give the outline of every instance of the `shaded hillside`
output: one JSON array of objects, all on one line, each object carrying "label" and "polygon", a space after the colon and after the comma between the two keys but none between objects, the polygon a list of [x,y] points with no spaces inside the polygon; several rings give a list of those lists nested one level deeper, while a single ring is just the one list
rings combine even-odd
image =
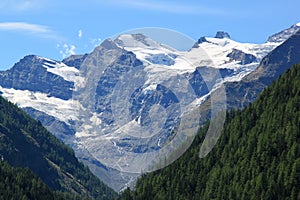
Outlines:
[{"label": "shaded hillside", "polygon": [[44,183],[35,175],[28,169],[20,168],[15,168],[11,166],[6,162],[0,161],[0,199],[5,200],[10,200],[14,199],[19,200],[39,200],[43,199],[52,200],[78,200],[89,199],[89,198],[69,193],[55,192]]},{"label": "shaded hillside", "polygon": [[204,159],[199,159],[198,155],[201,144],[206,132],[207,126],[201,129],[198,136],[188,151],[179,159],[169,166],[156,172],[147,174],[138,180],[135,191],[126,190],[122,195],[122,199],[198,199],[300,199],[300,81],[300,65],[297,65],[288,71],[269,87],[265,89],[255,102],[241,111],[232,111],[228,113],[222,134],[217,144],[211,152]]},{"label": "shaded hillside", "polygon": [[115,195],[114,191],[105,185],[90,172],[88,168],[78,161],[74,154],[73,150],[66,146],[52,135],[38,122],[32,119],[23,111],[7,101],[0,97],[0,155],[3,160],[8,162],[11,166],[27,167],[51,188],[58,191],[69,192],[99,199],[106,199],[111,198]]}]

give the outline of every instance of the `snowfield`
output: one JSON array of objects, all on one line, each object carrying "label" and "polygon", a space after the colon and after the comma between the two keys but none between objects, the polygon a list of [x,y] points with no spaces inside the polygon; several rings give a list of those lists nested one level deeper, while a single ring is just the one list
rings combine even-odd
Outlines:
[{"label": "snowfield", "polygon": [[[180,51],[159,43],[141,34],[124,34],[109,42],[115,43],[116,49],[110,49],[105,57],[101,57],[99,53],[101,45],[95,49],[95,58],[91,58],[91,63],[98,63],[97,57],[117,59],[120,52],[132,52],[142,65],[141,69],[146,76],[140,91],[135,102],[136,116],[126,116],[117,120],[117,116],[112,114],[122,114],[129,115],[126,111],[122,112],[121,109],[127,110],[127,105],[117,105],[106,108],[100,107],[106,103],[122,103],[129,98],[122,96],[126,94],[126,85],[122,85],[119,90],[109,87],[116,87],[118,79],[113,75],[102,82],[103,86],[99,92],[101,97],[98,103],[96,97],[98,79],[95,83],[84,76],[79,69],[61,62],[42,57],[38,57],[43,62],[41,67],[46,68],[47,72],[60,76],[66,81],[74,83],[73,94],[73,99],[65,100],[50,96],[49,94],[11,88],[4,88],[0,86],[0,92],[3,97],[23,108],[32,108],[53,117],[57,120],[65,123],[76,130],[73,143],[75,151],[98,176],[102,166],[95,166],[95,160],[109,169],[103,177],[103,181],[115,189],[118,190],[132,183],[142,170],[147,170],[152,163],[151,160],[157,157],[156,151],[168,145],[167,139],[171,134],[152,136],[153,132],[165,133],[177,127],[161,122],[168,121],[167,117],[169,112],[173,121],[178,120],[173,115],[179,113],[178,117],[182,117],[204,102],[213,90],[217,89],[222,83],[239,81],[258,67],[261,60],[270,52],[283,42],[282,37],[286,38],[296,30],[300,30],[300,22],[289,29],[275,35],[270,40],[262,44],[241,43],[228,38],[216,38],[206,37],[203,41],[196,43],[190,50]],[[209,88],[209,92],[200,96],[185,93],[193,93],[189,82],[185,77],[194,78],[196,70],[202,67],[211,68],[226,72],[223,78]],[[145,117],[143,111],[148,109],[151,122],[156,126],[149,130],[142,126]],[[169,96],[163,103],[172,105],[168,107],[155,104],[157,99],[163,99],[162,91],[167,91]],[[91,77],[100,75],[104,77],[104,66],[108,63],[102,62],[103,66],[95,66],[102,68],[96,73],[90,72]],[[118,180],[123,179],[125,183],[121,186],[111,182],[110,176],[118,176]],[[85,100],[93,97],[91,104],[84,104],[81,99]],[[152,101],[154,105],[149,109],[143,103]],[[196,79],[195,83],[203,85],[202,80]],[[175,103],[178,98],[180,102],[177,110]],[[181,94],[176,98],[172,96],[172,89],[174,94]],[[110,99],[116,94],[116,102]],[[116,117],[115,121],[108,121],[112,117]],[[166,126],[168,130],[160,131]],[[120,70],[125,70],[121,64]],[[81,96],[80,91],[86,92]],[[195,85],[202,89],[202,85]],[[119,111],[111,114],[115,109]],[[186,122],[186,127],[191,126]],[[112,70],[110,72],[120,73]],[[162,88],[163,84],[167,89]]]}]

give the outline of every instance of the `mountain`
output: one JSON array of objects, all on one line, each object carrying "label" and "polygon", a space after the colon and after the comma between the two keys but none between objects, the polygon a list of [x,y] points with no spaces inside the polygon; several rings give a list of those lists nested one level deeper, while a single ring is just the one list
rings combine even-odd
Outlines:
[{"label": "mountain", "polygon": [[289,38],[290,36],[295,34],[300,28],[300,22],[296,24],[295,24],[289,28],[286,29],[269,37],[267,41],[270,42],[283,42]]},{"label": "mountain", "polygon": [[[21,167],[30,169],[30,170],[41,179],[33,178],[39,185],[32,185],[33,189],[36,187],[46,191],[50,188],[54,191],[68,192],[71,193],[97,199],[103,199],[112,198],[116,195],[113,191],[105,185],[95,176],[81,163],[76,158],[73,150],[62,143],[50,133],[38,122],[29,117],[25,112],[6,100],[0,97],[0,148],[1,166],[4,161],[15,167]],[[16,176],[16,181],[21,181],[22,176],[21,173],[19,179]],[[31,176],[29,172],[25,172],[29,177]],[[43,186],[44,183],[49,187]],[[8,185],[10,183],[8,178]]]},{"label": "mountain", "polygon": [[246,76],[240,81],[226,84],[226,89],[228,100],[228,106],[232,108],[236,107],[241,108],[245,106],[254,101],[263,89],[274,81],[278,79],[282,74],[294,64],[300,63],[300,30],[299,30],[283,43],[265,57],[262,60],[259,66],[251,73]]},{"label": "mountain", "polygon": [[300,199],[300,134],[299,130],[300,104],[300,65],[295,65],[263,91],[256,101],[241,111],[232,111],[228,112],[223,131],[221,136],[213,150],[204,158],[199,159],[199,151],[203,140],[209,125],[204,126],[200,131],[190,149],[184,155],[169,166],[161,170],[143,175],[137,182],[135,189],[132,192],[129,188],[123,192],[121,199],[222,199]]},{"label": "mountain", "polygon": [[[0,92],[2,96],[15,103],[40,122],[52,133],[58,138],[74,149],[77,157],[97,176],[116,191],[131,185],[142,172],[151,171],[168,164],[180,156],[189,145],[195,135],[199,125],[198,121],[199,113],[194,112],[220,85],[233,82],[239,82],[257,68],[262,59],[282,43],[277,41],[269,41],[263,44],[240,43],[230,39],[230,35],[224,31],[217,33],[215,38],[202,37],[187,51],[180,51],[155,41],[142,34],[124,34],[114,39],[107,39],[89,54],[72,56],[62,61],[57,61],[34,55],[24,57],[9,70],[0,72]],[[178,153],[172,159],[155,164],[157,158],[171,157],[175,149]],[[285,32],[285,37],[291,36],[292,32]],[[210,106],[205,106],[206,111],[210,112]],[[186,132],[192,133],[188,138]],[[180,146],[181,150],[176,150]]]},{"label": "mountain", "polygon": [[45,199],[49,200],[70,199],[76,200],[85,199],[90,199],[90,198],[69,193],[65,192],[60,192],[54,191],[45,184],[40,178],[33,174],[30,170],[23,168],[15,168],[3,161],[0,161],[0,198],[4,200],[9,199],[24,199],[36,200]]}]

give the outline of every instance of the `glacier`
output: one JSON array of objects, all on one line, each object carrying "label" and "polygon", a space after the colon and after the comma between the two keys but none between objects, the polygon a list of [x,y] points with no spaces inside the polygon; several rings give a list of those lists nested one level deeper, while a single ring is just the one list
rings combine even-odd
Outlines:
[{"label": "glacier", "polygon": [[[118,191],[132,184],[140,174],[158,168],[152,164],[157,157],[170,156],[174,146],[179,145],[185,141],[190,144],[193,137],[176,134],[181,125],[185,131],[195,132],[196,128],[195,124],[190,124],[189,120],[198,118],[197,114],[185,118],[207,98],[213,91],[224,83],[238,81],[254,70],[265,56],[285,40],[277,38],[287,38],[300,28],[298,24],[269,38],[268,42],[261,44],[241,43],[233,40],[228,37],[204,37],[188,50],[178,50],[155,41],[142,34],[123,34],[114,39],[107,39],[91,53],[87,55],[69,58],[65,61],[57,61],[39,56],[31,57],[36,67],[41,67],[41,73],[45,73],[54,81],[58,79],[67,83],[61,89],[59,95],[49,93],[48,87],[44,90],[35,90],[38,83],[29,82],[27,87],[15,87],[13,83],[4,82],[14,70],[0,73],[3,81],[0,85],[1,95],[21,107],[43,123],[52,133],[72,147],[76,151],[76,156],[88,166],[101,179],[112,188]],[[65,90],[72,91],[72,95],[60,96]],[[156,153],[165,148],[171,148],[170,152]],[[30,71],[25,76],[35,76],[34,71]],[[221,76],[212,76],[217,71]],[[63,126],[57,126],[57,122],[62,122]],[[46,80],[39,84],[47,85]],[[31,63],[26,60],[26,66]]]}]

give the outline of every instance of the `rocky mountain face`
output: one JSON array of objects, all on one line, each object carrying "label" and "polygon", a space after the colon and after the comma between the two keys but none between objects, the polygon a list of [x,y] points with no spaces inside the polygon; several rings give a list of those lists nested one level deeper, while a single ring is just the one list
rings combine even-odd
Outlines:
[{"label": "rocky mountain face", "polygon": [[263,89],[279,78],[285,71],[295,64],[300,63],[300,29],[296,33],[286,40],[283,44],[279,46],[271,52],[265,57],[263,59],[258,67],[251,73],[244,77],[241,81],[237,82],[227,83],[226,88],[228,100],[228,106],[234,108],[241,108],[246,106],[250,103],[254,101]]},{"label": "rocky mountain face", "polygon": [[230,36],[229,33],[222,31],[218,31],[216,34],[215,38],[223,39],[224,38],[229,38],[230,40]]},{"label": "rocky mountain face", "polygon": [[[46,61],[34,55],[30,55],[23,58],[11,69],[1,73],[0,84],[2,87],[9,88],[13,88],[17,90],[28,90],[34,92],[41,92],[60,99],[67,100],[72,98],[72,90],[74,83],[66,80],[57,74],[52,73],[49,71],[47,71],[47,68],[54,68],[56,62],[49,60]],[[41,67],[45,65],[47,67]]]},{"label": "rocky mountain face", "polygon": [[289,38],[290,36],[295,34],[300,28],[300,23],[296,23],[298,24],[295,24],[289,28],[288,28],[273,35],[268,38],[267,42],[283,42]]},{"label": "rocky mountain face", "polygon": [[[272,62],[263,58],[275,49],[279,49],[286,45],[282,52],[290,48],[287,58],[294,62],[294,50],[286,42],[274,40],[261,44],[238,43],[231,39],[228,33],[218,32],[215,38],[201,37],[189,51],[179,51],[155,41],[141,34],[124,34],[113,40],[107,39],[90,54],[72,56],[62,61],[57,61],[37,56],[26,56],[7,71],[0,72],[0,92],[4,97],[18,105],[40,122],[57,137],[66,143],[74,149],[77,157],[87,165],[102,180],[117,191],[131,184],[140,173],[148,171],[159,163],[152,163],[159,157],[166,157],[173,156],[172,152],[177,152],[178,146],[184,146],[188,144],[199,124],[197,120],[186,118],[193,109],[204,103],[207,98],[223,84],[237,84],[264,70],[259,70],[264,62]],[[241,93],[229,93],[236,90],[227,86],[227,90],[230,101],[244,95],[244,89],[240,87]],[[193,133],[189,136],[177,134],[181,131]],[[279,75],[281,70],[274,69]],[[290,36],[291,32],[285,34]]]},{"label": "rocky mountain face", "polygon": [[207,124],[201,128],[193,143],[185,154],[169,166],[158,171],[144,175],[137,182],[133,190],[128,189],[123,192],[120,199],[190,199],[194,200],[205,199],[286,199],[299,199],[300,193],[300,172],[300,156],[299,152],[300,144],[299,120],[300,116],[300,63],[292,67],[263,91],[253,103],[242,110],[228,111],[222,134],[213,150],[205,158],[199,159],[198,152],[208,128]]},{"label": "rocky mountain face", "polygon": [[[0,97],[0,162],[6,162],[15,167],[20,167],[27,168],[33,172],[37,176],[54,191],[67,192],[93,199],[101,199],[112,198],[116,196],[116,193],[102,182],[76,158],[73,150],[65,145],[44,128],[41,123],[33,119],[22,110],[11,103]],[[5,181],[4,186],[8,184],[13,184],[8,177]],[[20,192],[17,188],[15,192]],[[18,178],[16,182],[21,181]]]}]

